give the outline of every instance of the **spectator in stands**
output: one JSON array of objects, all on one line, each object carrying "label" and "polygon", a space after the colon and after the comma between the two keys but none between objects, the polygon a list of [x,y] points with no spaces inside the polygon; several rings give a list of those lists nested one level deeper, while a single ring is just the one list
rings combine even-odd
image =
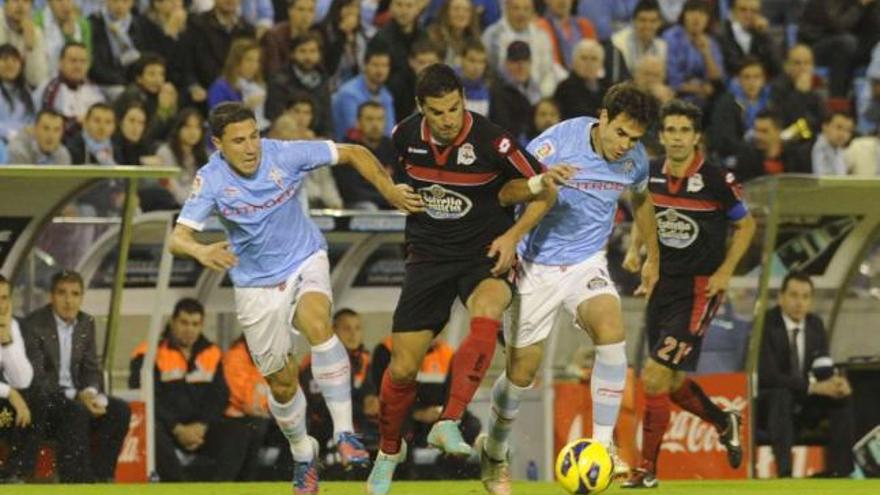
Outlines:
[{"label": "spectator in stands", "polygon": [[666,78],[666,66],[664,61],[660,57],[653,55],[644,55],[636,65],[633,75],[633,82],[640,88],[652,94],[662,104],[672,100],[675,96],[674,90],[665,84]]},{"label": "spectator in stands", "polygon": [[878,43],[873,50],[871,60],[866,72],[866,82],[863,88],[857,96],[856,101],[856,106],[858,114],[858,129],[861,134],[866,135],[872,135],[880,131],[880,43]]},{"label": "spectator in stands", "polygon": [[266,34],[273,25],[275,14],[272,0],[241,0],[240,8],[243,19],[249,24],[255,27],[255,37],[259,40]]},{"label": "spectator in stands", "polygon": [[850,94],[854,68],[868,60],[869,52],[880,39],[880,2],[873,0],[808,0],[804,8],[798,31],[798,39],[811,47],[818,63],[829,68],[830,86],[830,97],[845,98]]},{"label": "spectator in stands", "polygon": [[368,39],[361,23],[361,6],[359,0],[338,0],[333,2],[327,15],[319,30],[323,38],[323,64],[330,81],[331,90],[335,90],[345,82],[354,77],[360,72],[360,63],[366,50]]},{"label": "spectator in stands", "polygon": [[292,137],[287,139],[315,139],[316,134],[312,128],[316,111],[314,98],[308,93],[302,91],[298,91],[291,94],[288,103],[287,108],[284,113],[292,117],[295,121],[299,129],[298,133],[299,137]]},{"label": "spectator in stands", "polygon": [[151,140],[157,140],[164,139],[178,106],[178,97],[176,88],[171,83],[166,81],[166,63],[165,58],[157,54],[145,52],[133,67],[132,73],[135,80],[116,100],[114,105],[118,114],[133,102],[138,102],[143,105],[147,115],[147,122],[146,137]]},{"label": "spectator in stands", "polygon": [[484,31],[482,38],[483,43],[487,50],[489,57],[489,65],[492,70],[500,73],[504,70],[508,46],[514,41],[522,41],[529,46],[532,54],[531,74],[534,80],[538,82],[542,96],[552,95],[559,81],[563,80],[567,75],[565,69],[554,62],[552,42],[546,32],[538,28],[534,21],[535,16],[533,0],[505,0],[504,17]]},{"label": "spectator in stands", "polygon": [[740,147],[736,157],[735,172],[738,179],[743,183],[756,177],[784,173],[810,173],[812,169],[810,162],[810,142],[795,140],[785,142],[782,138],[782,126],[780,118],[773,110],[765,109],[756,115],[754,126],[754,137],[753,142]]},{"label": "spectator in stands", "polygon": [[800,20],[804,5],[807,0],[762,0],[762,13],[772,25],[790,27],[796,27],[796,23]]},{"label": "spectator in stands", "polygon": [[428,39],[436,46],[446,51],[442,59],[447,65],[454,67],[460,66],[466,48],[473,43],[480,40],[479,16],[470,0],[445,0],[442,4],[433,23],[426,30]]},{"label": "spectator in stands", "polygon": [[263,67],[266,78],[270,78],[272,74],[283,70],[289,61],[292,48],[291,44],[293,40],[309,32],[315,21],[315,0],[288,0],[287,9],[288,19],[274,26],[261,40],[264,62]]},{"label": "spectator in stands", "polygon": [[57,73],[61,51],[67,42],[74,41],[84,43],[90,56],[92,42],[91,25],[88,20],[79,10],[75,0],[47,0],[45,7],[37,12],[34,17],[34,22],[42,31],[44,39],[47,59],[47,76]]},{"label": "spectator in stands", "polygon": [[[94,317],[81,311],[84,293],[83,279],[78,273],[64,270],[52,276],[49,295],[50,304],[32,313],[21,323],[28,355],[34,370],[33,388],[38,397],[32,410],[34,424],[40,437],[51,436],[58,440],[56,457],[58,476],[63,483],[78,482],[112,482],[122,443],[129,429],[130,409],[124,401],[102,394],[103,374],[98,361]],[[39,444],[35,442],[26,446],[31,451],[24,460],[31,464],[24,467],[24,472],[32,472]]]},{"label": "spectator in stands", "polygon": [[880,135],[869,135],[855,138],[846,149],[845,156],[848,171],[854,176],[867,177],[880,177]]},{"label": "spectator in stands", "polygon": [[619,0],[610,2],[605,0],[579,0],[577,6],[577,15],[591,20],[600,41],[608,40],[612,35],[624,26],[628,24],[636,15],[638,0]]},{"label": "spectator in stands", "polygon": [[754,57],[748,56],[741,59],[741,65],[737,72],[737,79],[730,84],[729,90],[718,98],[711,117],[711,122],[706,132],[711,150],[721,162],[729,165],[739,149],[743,145],[745,140],[750,140],[755,118],[761,110],[767,109],[770,102],[770,89],[766,84],[765,71],[761,61]]},{"label": "spectator in stands", "polygon": [[113,145],[111,138],[116,128],[116,118],[112,107],[105,103],[95,103],[87,111],[83,125],[82,130],[66,138],[64,144],[70,153],[72,164],[79,165],[85,164],[104,165],[115,165]]},{"label": "spectator in stands", "polygon": [[23,55],[26,81],[32,87],[36,87],[48,78],[48,57],[42,30],[33,23],[31,11],[32,0],[6,0],[0,13],[0,44],[10,43]]},{"label": "spectator in stands", "polygon": [[391,130],[397,120],[394,109],[394,99],[385,84],[388,79],[390,70],[390,53],[380,47],[371,44],[364,57],[364,68],[363,73],[343,84],[332,97],[333,122],[335,127],[335,136],[337,140],[341,140],[349,130],[355,126],[357,118],[357,108],[366,101],[378,101],[386,110],[386,124],[385,135],[390,136]]},{"label": "spectator in stands", "polygon": [[94,104],[104,102],[104,97],[99,88],[86,79],[89,66],[89,58],[86,46],[78,42],[68,42],[61,51],[58,76],[45,82],[35,91],[34,98],[37,108],[42,109],[53,109],[65,117],[65,138],[71,137],[80,131],[82,122],[89,108]]},{"label": "spectator in stands", "polygon": [[490,95],[489,119],[506,130],[516,139],[524,145],[528,143],[528,136],[534,113],[533,107],[542,97],[540,89],[531,75],[532,56],[529,46],[523,41],[516,40],[508,46],[505,61],[505,67],[493,84]]},{"label": "spectator in stands", "polygon": [[828,451],[826,456],[827,474],[840,477],[848,477],[853,470],[852,448],[854,441],[854,419],[850,385],[846,378],[833,370],[826,333],[822,320],[812,310],[814,287],[809,275],[799,272],[789,272],[783,280],[778,299],[778,305],[767,312],[762,336],[758,372],[759,383],[758,402],[758,418],[761,429],[769,434],[779,478],[792,476],[791,448],[808,428],[815,428],[824,417],[829,419]]},{"label": "spectator in stands", "polygon": [[558,123],[562,120],[560,107],[556,100],[552,98],[546,97],[538,101],[534,108],[534,115],[531,129],[529,133],[529,140],[533,139],[550,127]]},{"label": "spectator in stands", "polygon": [[32,423],[31,408],[35,406],[29,390],[34,374],[33,368],[26,354],[24,341],[18,320],[13,316],[12,285],[4,276],[0,274],[0,369],[2,373],[0,381],[0,414],[4,419],[0,424],[0,439],[6,439],[10,450],[0,478],[4,482],[19,482],[32,473],[22,472],[22,455],[27,449],[27,445],[37,441]]},{"label": "spectator in stands", "polygon": [[45,109],[38,112],[35,124],[32,131],[21,132],[9,143],[7,161],[10,164],[55,165],[70,165],[71,157],[67,149],[62,143],[64,120],[63,116],[51,109]]},{"label": "spectator in stands", "polygon": [[784,74],[780,75],[771,84],[771,100],[775,108],[779,111],[783,126],[787,127],[802,119],[813,132],[818,132],[824,112],[824,104],[822,98],[814,89],[814,64],[812,51],[807,45],[797,44],[789,50],[784,67]]},{"label": "spectator in stands", "polygon": [[112,88],[113,94],[118,95],[128,82],[128,69],[140,58],[145,42],[147,33],[145,19],[132,11],[134,0],[106,0],[105,7],[89,17],[92,35],[92,63],[89,74],[90,79],[100,86]]},{"label": "spectator in stands", "polygon": [[706,0],[688,0],[685,4],[678,24],[666,30],[663,35],[668,47],[667,56],[667,76],[669,84],[681,98],[703,107],[710,106],[713,98],[720,90],[725,77],[723,56],[719,45],[710,33],[711,9]]},{"label": "spectator in stands", "polygon": [[291,50],[288,63],[282,68],[271,76],[268,87],[268,95],[266,103],[266,116],[272,120],[285,111],[287,107],[293,92],[301,91],[309,93],[315,102],[318,112],[315,116],[313,126],[314,131],[320,136],[330,136],[333,131],[329,80],[323,70],[321,62],[321,38],[319,34],[311,32],[296,37],[291,43]]},{"label": "spectator in stands", "polygon": [[761,15],[761,0],[734,0],[730,17],[723,23],[719,39],[725,65],[725,69],[728,74],[735,74],[741,67],[743,57],[752,56],[761,61],[769,78],[773,78],[780,72],[781,66],[778,53],[773,41],[768,32],[769,24],[766,18]]},{"label": "spectator in stands", "polygon": [[557,87],[554,97],[562,111],[563,119],[568,119],[580,116],[598,116],[598,111],[607,88],[602,78],[605,52],[600,44],[591,38],[580,41],[575,48],[571,71],[567,79],[561,82]]},{"label": "spectator in stands", "polygon": [[29,87],[25,79],[23,67],[23,59],[19,51],[12,45],[7,43],[0,45],[0,140],[8,142],[24,128],[33,122],[35,111]]},{"label": "spectator in stands", "polygon": [[[360,144],[368,148],[386,168],[391,174],[396,161],[396,155],[391,139],[383,134],[386,127],[386,112],[383,106],[373,101],[368,101],[361,104],[358,110],[358,118],[356,127],[350,130],[346,136],[344,142]],[[366,210],[389,209],[390,207],[381,195],[363,177],[350,167],[332,167],[333,176],[346,209]]]},{"label": "spectator in stands", "polygon": [[208,91],[208,105],[210,110],[221,103],[229,101],[241,101],[254,112],[259,130],[267,129],[269,122],[265,116],[264,108],[267,92],[261,67],[261,49],[255,40],[247,38],[242,38],[234,41],[229,50],[221,75],[211,85]]},{"label": "spectator in stands", "polygon": [[144,51],[166,55],[166,80],[174,85],[179,94],[180,101],[190,104],[204,102],[207,96],[206,90],[198,84],[192,68],[192,31],[188,29],[188,14],[181,3],[177,0],[151,0],[150,8],[145,15],[145,27],[147,35],[144,45]]},{"label": "spectator in stands", "polygon": [[486,76],[488,61],[486,50],[480,41],[476,41],[466,46],[458,72],[464,91],[466,109],[484,116],[489,114],[489,88]]},{"label": "spectator in stands", "polygon": [[401,121],[416,111],[415,87],[417,74],[421,72],[425,67],[441,62],[443,57],[442,49],[433,44],[429,39],[423,38],[413,44],[408,57],[408,64],[404,70],[396,72],[392,71],[388,79],[386,86],[394,97],[395,116]]},{"label": "spectator in stands", "polygon": [[[222,351],[204,336],[205,312],[203,305],[195,299],[183,298],[176,303],[167,330],[158,344],[154,369],[156,464],[157,473],[162,481],[231,481],[238,480],[251,446],[251,434],[246,425],[232,421],[224,417],[229,395],[221,361]],[[180,459],[188,454],[197,457],[206,457],[213,460],[213,467],[202,477],[195,473],[187,473]],[[139,388],[141,371],[148,343],[141,343],[134,351],[130,365],[130,387]],[[179,457],[176,450],[185,455]]]},{"label": "spectator in stands", "polygon": [[204,119],[201,113],[193,108],[184,108],[176,117],[169,131],[167,141],[158,147],[156,154],[162,166],[178,166],[181,170],[179,175],[164,182],[163,187],[171,194],[177,207],[181,207],[189,194],[196,171],[207,162],[207,153],[204,132]]},{"label": "spectator in stands", "polygon": [[612,82],[618,82],[627,78],[635,69],[642,57],[649,55],[658,56],[665,65],[667,49],[666,41],[658,36],[662,21],[659,6],[655,0],[641,0],[636,4],[631,24],[617,31],[604,43],[606,54],[606,72]]},{"label": "spectator in stands", "polygon": [[[221,73],[233,40],[240,38],[253,38],[255,34],[254,27],[242,19],[238,11],[240,0],[215,0],[213,10],[191,17],[191,23],[187,29],[191,37],[190,50],[188,57],[194,75],[193,82],[196,86],[191,86],[189,90],[191,95],[198,95],[212,84]],[[267,33],[264,40],[270,35]]]},{"label": "spectator in stands", "polygon": [[[376,444],[378,440],[378,425],[379,403],[376,387],[370,379],[368,372],[370,361],[370,352],[363,346],[363,336],[362,319],[358,313],[348,308],[343,308],[336,311],[333,316],[333,331],[347,350],[351,368],[351,398],[353,422],[356,433],[368,438],[365,444]],[[333,424],[327,421],[329,414],[324,398],[313,376],[310,356],[306,356],[300,364],[299,382],[306,394],[308,422],[307,431],[316,438],[321,446],[322,454],[326,454],[327,443],[333,439]]]},{"label": "spectator in stands", "polygon": [[848,174],[848,168],[845,158],[845,151],[853,135],[855,124],[852,116],[844,111],[829,112],[823,123],[821,132],[813,145],[811,153],[812,169],[813,174],[824,176],[844,176]]},{"label": "spectator in stands", "polygon": [[536,19],[537,27],[545,32],[551,41],[553,51],[554,63],[571,70],[575,48],[581,40],[590,39],[595,40],[597,35],[593,25],[588,18],[572,15],[573,0],[545,0],[546,7],[543,18]]},{"label": "spectator in stands", "polygon": [[119,123],[112,138],[115,163],[123,165],[159,165],[158,158],[153,154],[154,144],[147,134],[147,115],[145,105],[138,101],[131,101],[129,104],[116,112],[116,118]]},{"label": "spectator in stands", "polygon": [[418,17],[424,5],[420,0],[391,0],[389,8],[391,19],[383,28],[379,30],[370,42],[370,46],[374,45],[388,52],[390,56],[391,75],[407,70],[410,51],[414,43],[424,35],[418,24]]}]

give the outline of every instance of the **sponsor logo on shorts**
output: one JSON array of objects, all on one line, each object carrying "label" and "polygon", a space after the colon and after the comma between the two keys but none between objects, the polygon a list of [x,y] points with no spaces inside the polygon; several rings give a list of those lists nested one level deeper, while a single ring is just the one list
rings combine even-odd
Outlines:
[{"label": "sponsor logo on shorts", "polygon": [[458,152],[457,163],[460,165],[470,165],[474,163],[476,159],[475,149],[471,143],[465,143],[459,147]]},{"label": "sponsor logo on shorts", "polygon": [[410,153],[415,154],[428,154],[428,150],[426,149],[412,147],[408,147],[407,151]]},{"label": "sponsor logo on shorts", "polygon": [[609,286],[609,281],[603,277],[597,276],[590,280],[587,284],[587,288],[591,290],[596,290],[603,289]]},{"label": "sponsor logo on shorts", "polygon": [[447,189],[437,184],[436,184],[418,190],[424,204],[426,212],[431,218],[443,220],[462,218],[472,209],[473,205],[472,201],[466,196],[457,192]]},{"label": "sponsor logo on shorts", "polygon": [[690,217],[670,208],[656,214],[659,240],[665,246],[678,249],[683,249],[688,247],[696,240],[699,235],[699,225]]}]

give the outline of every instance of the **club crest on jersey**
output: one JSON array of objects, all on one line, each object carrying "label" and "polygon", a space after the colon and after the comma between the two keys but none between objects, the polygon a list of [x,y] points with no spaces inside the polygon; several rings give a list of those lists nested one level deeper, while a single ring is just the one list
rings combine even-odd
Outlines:
[{"label": "club crest on jersey", "polygon": [[194,179],[191,188],[189,198],[192,199],[198,197],[200,193],[202,186],[202,179],[200,175],[197,175]]},{"label": "club crest on jersey", "polygon": [[460,165],[470,165],[474,163],[476,159],[475,149],[471,143],[464,143],[458,148],[457,163]]},{"label": "club crest on jersey", "polygon": [[466,196],[457,192],[447,189],[437,184],[430,185],[432,186],[422,188],[418,190],[424,204],[426,213],[432,218],[441,220],[456,219],[464,217],[471,209],[473,205],[472,201]]},{"label": "club crest on jersey", "polygon": [[687,192],[697,192],[701,191],[704,187],[704,183],[701,174],[696,173],[688,178],[687,185]]},{"label": "club crest on jersey", "polygon": [[553,154],[555,151],[552,141],[544,141],[536,150],[534,155],[538,160],[542,160]]},{"label": "club crest on jersey", "polygon": [[629,173],[634,170],[635,166],[634,160],[630,159],[627,159],[623,164],[623,172],[625,173]]},{"label": "club crest on jersey", "polygon": [[285,177],[283,173],[277,168],[273,167],[268,174],[270,179],[281,189],[284,190],[284,181],[283,181]]},{"label": "club crest on jersey", "polygon": [[668,247],[679,249],[683,249],[688,247],[696,240],[699,235],[699,225],[690,217],[670,208],[656,214],[658,234],[659,242]]}]

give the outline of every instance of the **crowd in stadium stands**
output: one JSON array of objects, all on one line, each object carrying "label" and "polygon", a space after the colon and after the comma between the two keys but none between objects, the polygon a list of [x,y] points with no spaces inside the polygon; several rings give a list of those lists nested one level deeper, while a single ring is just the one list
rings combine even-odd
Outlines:
[{"label": "crowd in stadium stands", "polygon": [[[705,114],[705,149],[744,182],[760,176],[784,173],[880,176],[880,0],[205,0],[5,0],[0,11],[0,164],[175,166],[183,171],[177,178],[141,184],[140,209],[177,209],[186,198],[193,177],[211,150],[205,126],[207,112],[223,101],[240,101],[255,111],[261,131],[276,139],[332,139],[364,144],[395,174],[395,156],[388,136],[396,123],[415,111],[414,82],[418,71],[438,61],[453,66],[463,80],[468,109],[488,116],[524,143],[562,119],[596,114],[606,89],[627,78],[665,102],[677,96],[699,105]],[[56,445],[61,481],[110,480],[130,412],[124,403],[102,394],[92,317],[80,311],[84,288],[78,275],[66,271],[52,280],[51,305],[0,331],[2,367],[9,386],[0,383],[0,403],[9,404],[19,422],[5,476],[28,477],[33,469],[33,434],[66,439]],[[240,340],[224,354],[201,334],[205,311],[196,300],[180,301],[157,352],[156,369],[158,470],[162,479],[190,479],[184,468],[199,466],[202,479],[249,479],[258,467],[249,465],[253,449],[288,455],[266,410],[266,388]],[[357,428],[375,443],[377,369],[387,365],[390,343],[380,344],[372,355],[362,347],[358,314],[342,310],[334,323],[352,358]],[[372,210],[389,207],[374,189],[348,167],[316,170],[305,183],[309,206]],[[410,428],[417,438],[436,418],[451,354],[448,344],[438,341],[420,377],[428,377]],[[65,215],[114,214],[123,205],[118,183],[82,197]],[[312,419],[324,417],[320,395],[311,394],[309,415]],[[132,386],[137,386],[144,346],[132,361]],[[660,152],[655,131],[644,138],[652,155]],[[19,334],[24,334],[30,366],[23,362]],[[318,420],[309,429],[327,445]],[[302,384],[309,388],[308,366],[304,363]]]}]

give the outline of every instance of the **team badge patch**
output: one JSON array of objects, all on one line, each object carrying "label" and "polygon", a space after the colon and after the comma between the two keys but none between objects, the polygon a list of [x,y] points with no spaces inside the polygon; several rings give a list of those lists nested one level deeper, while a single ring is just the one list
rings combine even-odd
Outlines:
[{"label": "team badge patch", "polygon": [[284,190],[284,184],[283,180],[285,175],[277,168],[272,168],[269,173],[269,177],[280,189]]},{"label": "team badge patch", "polygon": [[476,159],[475,149],[471,143],[463,143],[458,149],[457,163],[460,165],[470,165],[474,163]]},{"label": "team badge patch", "polygon": [[556,151],[551,141],[545,141],[535,150],[534,156],[539,160],[543,160],[551,155]]},{"label": "team badge patch", "polygon": [[200,175],[197,175],[194,179],[191,188],[189,197],[192,199],[198,197],[200,193],[202,186],[202,179]]},{"label": "team badge patch", "polygon": [[700,173],[696,173],[688,178],[687,185],[687,192],[697,192],[701,191],[704,187],[704,182],[702,177]]}]

